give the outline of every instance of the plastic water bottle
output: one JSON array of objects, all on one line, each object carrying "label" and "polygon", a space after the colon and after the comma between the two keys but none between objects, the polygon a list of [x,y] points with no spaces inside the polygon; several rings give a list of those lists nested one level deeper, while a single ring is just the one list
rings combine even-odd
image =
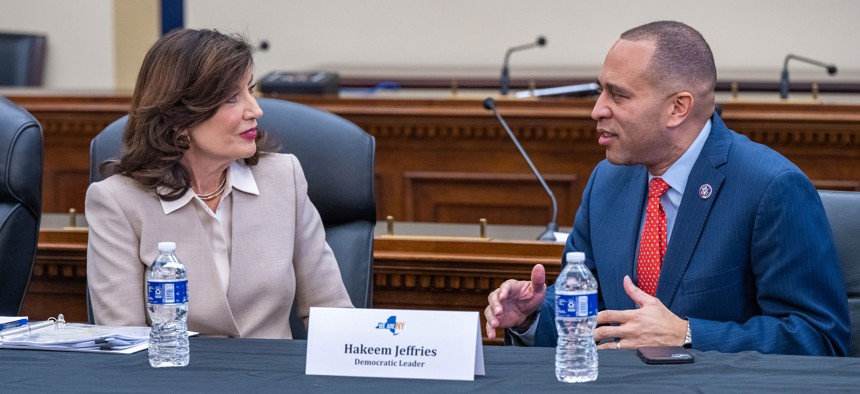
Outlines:
[{"label": "plastic water bottle", "polygon": [[190,360],[187,327],[188,300],[187,275],[185,267],[175,254],[176,246],[174,242],[160,242],[158,246],[159,254],[147,271],[146,275],[147,283],[147,308],[151,322],[151,328],[148,353],[151,366],[159,367],[186,366]]},{"label": "plastic water bottle", "polygon": [[584,264],[585,256],[583,252],[569,252],[566,256],[567,263],[555,285],[556,326],[558,333],[558,339],[556,353],[556,376],[559,381],[570,383],[594,381],[598,377],[598,356],[594,338],[594,331],[597,321],[597,281]]}]

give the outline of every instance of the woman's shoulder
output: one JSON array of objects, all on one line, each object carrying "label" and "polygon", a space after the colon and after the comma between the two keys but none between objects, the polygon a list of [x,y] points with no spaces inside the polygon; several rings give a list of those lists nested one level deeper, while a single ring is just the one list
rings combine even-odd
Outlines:
[{"label": "woman's shoulder", "polygon": [[104,179],[100,181],[91,183],[89,186],[90,189],[96,188],[101,189],[115,190],[119,190],[129,188],[136,185],[132,179],[126,176],[119,174],[113,174]]},{"label": "woman's shoulder", "polygon": [[150,193],[141,188],[132,178],[119,174],[114,174],[101,181],[90,184],[88,188],[88,196],[97,191],[99,192],[126,197],[135,196],[142,196]]},{"label": "woman's shoulder", "polygon": [[86,211],[88,219],[106,215],[111,215],[121,210],[125,216],[133,216],[148,212],[161,212],[159,198],[152,192],[145,190],[132,179],[123,175],[116,174],[98,182],[92,183],[87,190],[85,201]]}]

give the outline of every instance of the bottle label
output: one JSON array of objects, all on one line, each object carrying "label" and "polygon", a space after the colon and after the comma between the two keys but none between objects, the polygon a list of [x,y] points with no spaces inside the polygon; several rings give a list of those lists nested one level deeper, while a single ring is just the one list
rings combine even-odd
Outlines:
[{"label": "bottle label", "polygon": [[175,281],[148,281],[147,286],[148,304],[183,304],[188,302],[187,285],[187,280],[177,280]]},{"label": "bottle label", "polygon": [[557,317],[585,317],[596,316],[598,307],[597,302],[597,292],[592,293],[573,295],[556,295],[556,313]]}]

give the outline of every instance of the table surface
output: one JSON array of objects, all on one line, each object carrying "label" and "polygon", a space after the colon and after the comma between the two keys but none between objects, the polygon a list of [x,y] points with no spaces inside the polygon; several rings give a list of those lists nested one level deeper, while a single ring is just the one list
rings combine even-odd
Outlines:
[{"label": "table surface", "polygon": [[484,347],[486,375],[470,381],[364,378],[304,375],[306,342],[298,340],[225,339],[191,338],[191,363],[185,368],[150,368],[146,351],[130,355],[102,354],[0,349],[0,392],[84,392],[88,393],[153,392],[283,392],[287,391],[396,393],[409,392],[459,393],[464,392],[566,392],[577,391],[600,392],[790,392],[860,392],[860,358],[841,358],[771,355],[748,352],[733,354],[691,351],[697,359],[694,364],[645,365],[633,351],[599,351],[599,377],[595,382],[572,384],[559,383],[554,376],[554,348]]}]

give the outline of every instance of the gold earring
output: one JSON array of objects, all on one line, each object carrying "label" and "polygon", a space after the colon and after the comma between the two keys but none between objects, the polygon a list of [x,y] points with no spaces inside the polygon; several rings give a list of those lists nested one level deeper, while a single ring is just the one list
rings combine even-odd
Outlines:
[{"label": "gold earring", "polygon": [[183,148],[187,148],[189,147],[191,142],[191,138],[189,134],[185,133],[183,133],[176,137],[176,142],[177,146]]}]

